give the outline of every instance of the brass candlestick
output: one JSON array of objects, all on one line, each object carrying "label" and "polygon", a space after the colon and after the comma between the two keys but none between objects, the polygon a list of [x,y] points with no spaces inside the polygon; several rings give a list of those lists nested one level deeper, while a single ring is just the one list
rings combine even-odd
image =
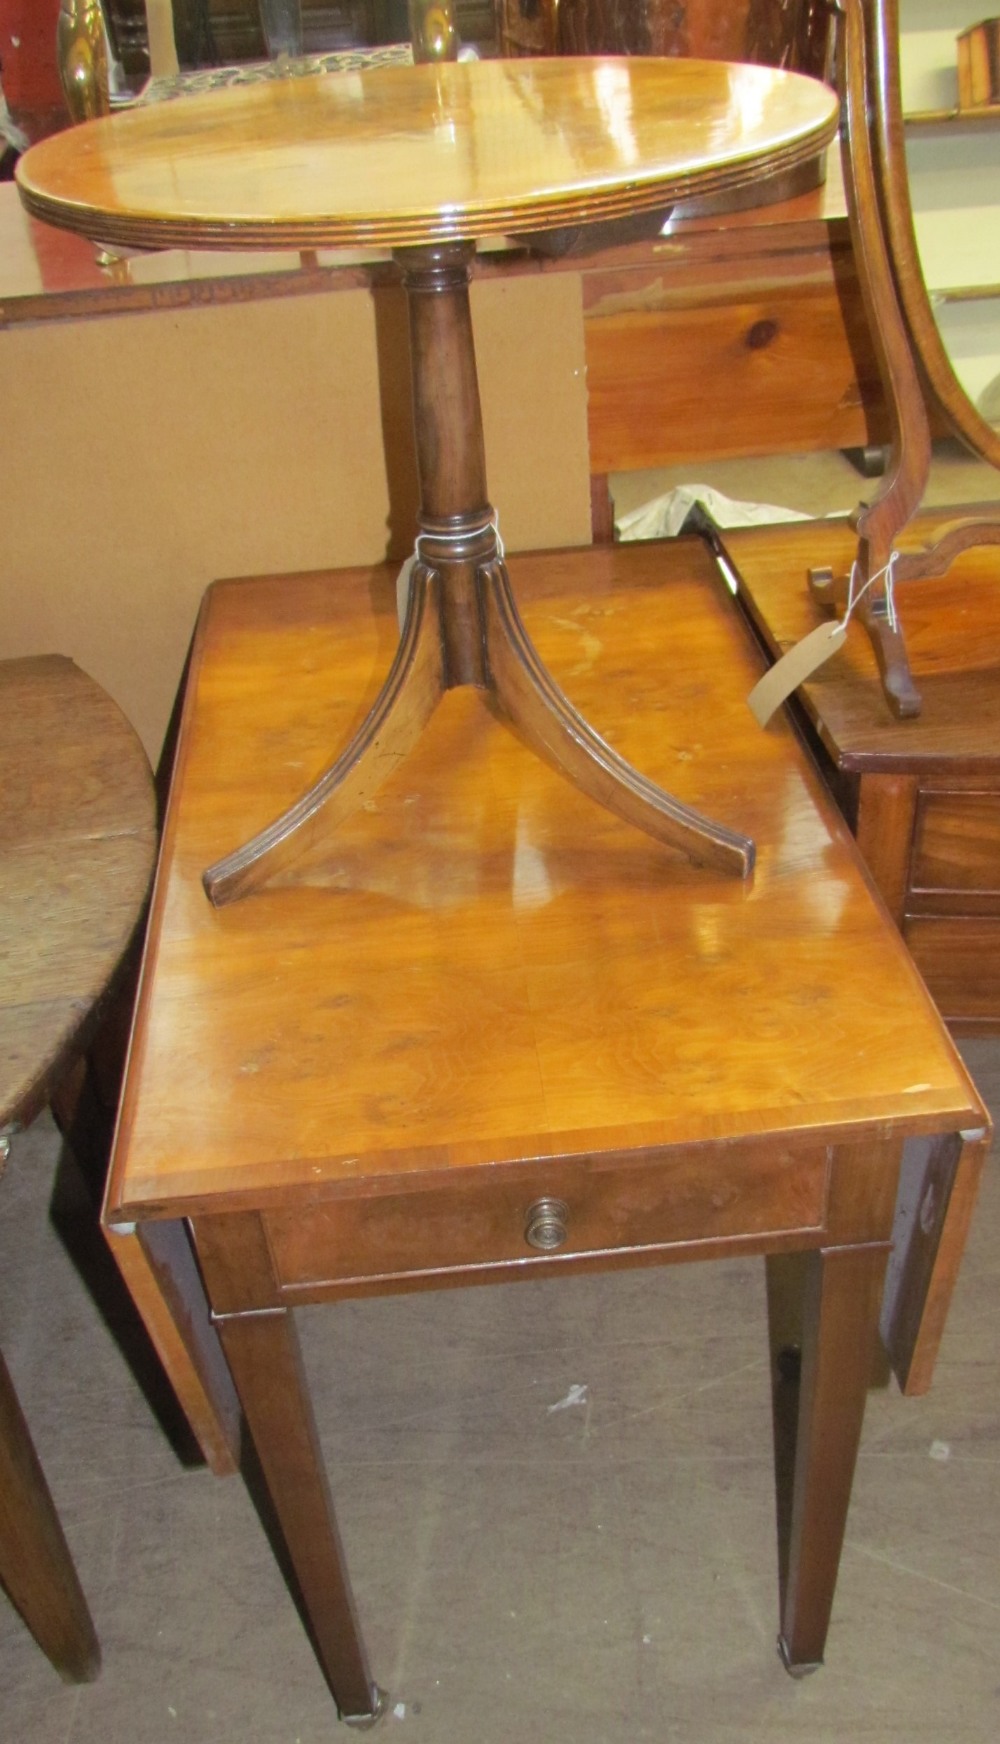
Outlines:
[{"label": "brass candlestick", "polygon": [[101,0],[62,0],[57,25],[57,55],[61,83],[72,120],[78,123],[110,112],[110,75],[111,55],[107,25]]}]

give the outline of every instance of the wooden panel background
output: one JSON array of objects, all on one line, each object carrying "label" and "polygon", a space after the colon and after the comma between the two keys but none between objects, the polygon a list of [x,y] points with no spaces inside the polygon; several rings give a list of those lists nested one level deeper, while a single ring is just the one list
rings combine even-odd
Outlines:
[{"label": "wooden panel background", "polygon": [[887,433],[876,366],[861,311],[845,222],[797,228],[796,238],[783,247],[780,227],[759,239],[752,229],[740,228],[654,244],[644,263],[599,265],[583,274],[592,472],[638,470],[701,458],[859,446],[883,440]]}]

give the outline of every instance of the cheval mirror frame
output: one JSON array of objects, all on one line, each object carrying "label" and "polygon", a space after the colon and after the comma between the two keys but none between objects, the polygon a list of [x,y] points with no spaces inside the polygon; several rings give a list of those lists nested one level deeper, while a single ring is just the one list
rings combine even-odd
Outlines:
[{"label": "cheval mirror frame", "polygon": [[894,589],[897,584],[943,577],[960,553],[975,546],[1000,545],[1000,520],[963,519],[940,529],[934,544],[906,544],[906,528],[924,496],[931,456],[928,405],[974,454],[1000,469],[1000,436],[980,415],[959,383],[938,332],[921,268],[909,194],[900,90],[898,0],[829,0],[837,18],[837,82],[842,104],[841,134],[851,234],[858,278],[889,413],[891,440],[886,472],[870,503],[860,505],[852,518],[859,539],[853,577],[835,576],[830,568],[812,568],[808,581],[815,596],[839,611],[853,598],[873,646],[887,703],[897,718],[912,718],[920,713],[921,699],[911,672]]}]

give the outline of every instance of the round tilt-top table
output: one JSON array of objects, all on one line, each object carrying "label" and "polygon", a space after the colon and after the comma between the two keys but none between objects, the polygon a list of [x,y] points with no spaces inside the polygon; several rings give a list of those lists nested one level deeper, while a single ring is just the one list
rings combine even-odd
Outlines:
[{"label": "round tilt-top table", "polygon": [[479,239],[571,229],[666,212],[681,198],[729,193],[813,159],[836,131],[837,103],[832,91],[812,79],[756,66],[668,59],[558,58],[388,67],[224,89],[87,123],[34,146],[17,165],[20,194],[32,214],[112,247],[392,247],[408,296],[420,509],[406,615],[397,654],[379,697],[350,744],[286,813],[204,873],[206,893],[218,905],[260,886],[321,841],[324,832],[365,803],[414,744],[445,688],[468,683],[492,693],[523,738],[604,806],[701,863],[745,877],[753,867],[754,843],[734,829],[706,819],[634,770],[582,720],[541,662],[518,616],[489,499],[468,289],[471,260]]}]

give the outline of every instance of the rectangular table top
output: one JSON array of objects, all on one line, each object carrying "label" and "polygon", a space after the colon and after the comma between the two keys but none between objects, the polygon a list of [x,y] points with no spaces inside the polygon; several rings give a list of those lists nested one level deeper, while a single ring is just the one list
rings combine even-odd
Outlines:
[{"label": "rectangular table top", "polygon": [[213,910],[200,887],[202,869],[273,818],[337,754],[376,696],[398,639],[393,572],[383,568],[218,583],[206,599],[194,653],[107,1210],[116,1219],[282,1204],[330,1194],[387,1192],[398,1183],[534,1158],[653,1153],[660,1147],[804,1134],[814,1140],[945,1131],[985,1124],[979,1099],[861,865],[848,832],[786,724],[760,731],[745,705],[762,660],[698,540],[515,556],[509,569],[530,635],[573,702],[618,751],[684,801],[757,839],[758,865],[749,883],[698,869],[602,810],[523,747],[475,690],[449,691],[415,749],[366,808],[331,836],[321,863],[289,873],[289,883]]},{"label": "rectangular table top", "polygon": [[[995,545],[964,552],[943,579],[902,583],[895,595],[914,677],[923,702],[920,716],[901,722],[894,718],[884,698],[870,640],[860,620],[849,627],[847,643],[799,690],[801,700],[834,761],[848,771],[918,773],[946,766],[951,773],[995,767],[1000,751],[1000,553]],[[838,519],[731,531],[723,535],[724,546],[741,580],[741,599],[769,649],[778,656],[831,615],[811,595],[806,581],[810,567],[831,566],[836,576],[849,573],[858,539],[846,519]],[[932,542],[937,528],[968,518],[999,516],[1000,504],[930,510],[914,518],[907,530],[906,549]]]}]

